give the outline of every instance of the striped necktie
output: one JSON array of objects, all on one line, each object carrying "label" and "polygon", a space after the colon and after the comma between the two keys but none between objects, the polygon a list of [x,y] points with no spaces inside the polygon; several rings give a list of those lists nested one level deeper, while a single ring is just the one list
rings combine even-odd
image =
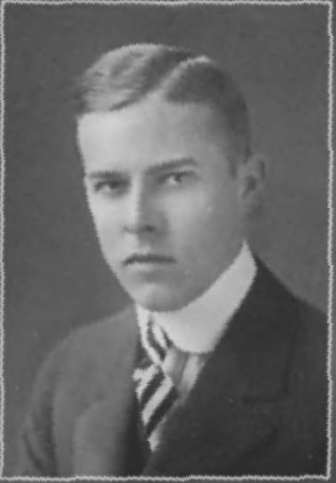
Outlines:
[{"label": "striped necktie", "polygon": [[144,356],[133,374],[133,378],[135,382],[135,389],[138,401],[143,425],[151,450],[155,449],[159,441],[159,430],[168,412],[171,408],[176,400],[177,396],[176,390],[169,376],[164,373],[162,369],[162,365],[167,351],[171,344],[161,328],[151,321],[147,321],[149,322],[140,330],[141,340]]}]

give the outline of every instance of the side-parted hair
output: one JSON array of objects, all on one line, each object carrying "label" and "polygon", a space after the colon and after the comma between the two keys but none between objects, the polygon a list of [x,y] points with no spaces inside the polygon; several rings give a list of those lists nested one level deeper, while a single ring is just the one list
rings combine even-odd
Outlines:
[{"label": "side-parted hair", "polygon": [[245,101],[229,74],[222,70],[215,61],[205,56],[199,56],[189,50],[158,44],[134,44],[121,47],[104,54],[76,80],[74,101],[75,115],[77,120],[86,113],[116,111],[142,100],[154,92],[159,92],[165,100],[181,104],[186,103],[204,103],[212,107],[224,122],[224,131],[235,154],[234,158],[238,157],[244,160],[249,157],[251,150],[251,144],[248,114]]}]

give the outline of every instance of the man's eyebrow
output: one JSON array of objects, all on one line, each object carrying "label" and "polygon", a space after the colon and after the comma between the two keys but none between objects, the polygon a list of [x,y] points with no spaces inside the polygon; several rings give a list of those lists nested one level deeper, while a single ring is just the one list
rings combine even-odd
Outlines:
[{"label": "man's eyebrow", "polygon": [[[150,174],[156,174],[176,169],[191,167],[197,167],[197,162],[192,158],[179,158],[171,160],[162,161],[148,168],[146,172]],[[127,176],[127,170],[124,171],[120,170],[110,170],[98,170],[86,173],[83,177],[91,180],[104,179],[119,178]]]},{"label": "man's eyebrow", "polygon": [[128,173],[116,170],[98,170],[90,172],[84,173],[84,179],[88,179],[93,181],[95,180],[99,180],[116,178],[120,178],[126,176],[127,174]]},{"label": "man's eyebrow", "polygon": [[148,170],[149,173],[158,173],[171,170],[176,169],[191,167],[197,167],[197,164],[194,158],[179,158],[177,159],[170,160],[164,161],[162,161],[151,167]]}]

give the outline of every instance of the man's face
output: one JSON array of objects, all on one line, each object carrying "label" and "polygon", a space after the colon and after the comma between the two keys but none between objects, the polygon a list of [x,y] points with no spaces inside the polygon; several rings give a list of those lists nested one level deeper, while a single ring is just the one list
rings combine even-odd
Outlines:
[{"label": "man's face", "polygon": [[232,177],[228,161],[228,142],[214,114],[208,106],[197,104],[177,105],[153,96],[142,102],[115,112],[86,114],[78,122],[78,142],[84,165],[88,201],[104,257],[121,284],[135,302],[153,311],[169,311],[181,308],[204,292],[230,263],[239,250],[242,239],[242,209],[240,195],[239,176]]}]

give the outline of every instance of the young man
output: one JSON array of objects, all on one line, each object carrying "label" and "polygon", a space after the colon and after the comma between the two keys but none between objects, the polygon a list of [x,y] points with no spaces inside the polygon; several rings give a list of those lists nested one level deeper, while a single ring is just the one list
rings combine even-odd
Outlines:
[{"label": "young man", "polygon": [[208,58],[183,50],[160,45],[130,45],[103,55],[79,80],[76,107],[77,141],[84,169],[88,202],[103,254],[109,266],[134,302],[133,306],[121,314],[77,331],[54,351],[41,372],[23,433],[19,474],[46,476],[118,476],[122,475],[181,476],[200,475],[223,476],[262,475],[283,476],[326,473],[327,422],[326,325],[321,314],[292,295],[250,251],[244,230],[246,216],[260,203],[265,170],[263,158],[251,152],[249,125],[245,103],[230,77]]}]

